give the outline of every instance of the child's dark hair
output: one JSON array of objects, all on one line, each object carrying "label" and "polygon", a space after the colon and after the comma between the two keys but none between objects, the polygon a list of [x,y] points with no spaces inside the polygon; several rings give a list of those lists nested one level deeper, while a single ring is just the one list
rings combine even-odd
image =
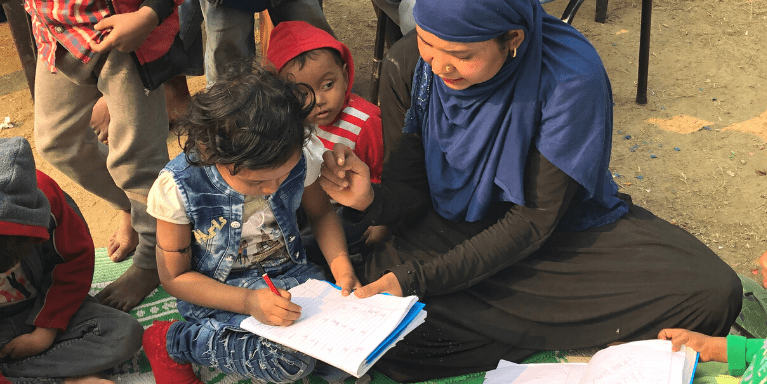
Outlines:
[{"label": "child's dark hair", "polygon": [[298,65],[299,70],[303,69],[306,62],[309,59],[315,60],[318,56],[320,52],[325,52],[331,55],[334,59],[337,65],[342,68],[345,64],[345,63],[339,51],[335,49],[331,48],[324,47],[303,52],[287,62],[282,68],[287,68],[294,65]]},{"label": "child's dark hair", "polygon": [[206,90],[197,94],[192,98],[187,115],[179,124],[179,138],[187,136],[183,148],[188,162],[195,166],[222,164],[232,165],[232,175],[244,168],[256,170],[274,168],[286,163],[303,145],[308,138],[312,128],[304,122],[314,106],[314,93],[307,84],[295,84],[279,79],[277,75],[262,67],[254,59],[246,62],[237,62],[230,65],[217,81]]}]

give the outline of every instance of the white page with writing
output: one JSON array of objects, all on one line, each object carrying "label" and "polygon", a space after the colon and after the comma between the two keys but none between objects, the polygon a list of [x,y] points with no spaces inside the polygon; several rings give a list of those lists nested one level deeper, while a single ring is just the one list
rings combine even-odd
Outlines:
[{"label": "white page with writing", "polygon": [[685,362],[686,351],[671,352],[671,342],[666,340],[646,340],[613,346],[597,352],[590,361],[583,378],[580,384],[681,384]]},{"label": "white page with writing", "polygon": [[483,384],[514,384],[518,383],[533,384],[579,384],[581,378],[588,364],[580,363],[518,364],[507,362],[502,360],[496,369],[486,372]]},{"label": "white page with writing", "polygon": [[340,290],[332,286],[328,282],[311,279],[307,282],[289,290],[292,296],[291,301],[302,307],[301,317],[293,324],[287,327],[264,325],[251,316],[240,324],[242,328],[283,345],[296,349],[339,368],[356,376],[360,375],[359,370],[368,355],[394,330],[417,300],[416,295],[404,298],[380,294],[364,299],[360,299],[353,295],[343,297]]}]

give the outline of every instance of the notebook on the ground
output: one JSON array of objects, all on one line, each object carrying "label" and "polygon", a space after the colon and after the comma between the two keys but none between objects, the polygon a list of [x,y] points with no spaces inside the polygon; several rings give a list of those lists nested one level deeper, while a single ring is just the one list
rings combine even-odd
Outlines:
[{"label": "notebook on the ground", "polygon": [[689,348],[683,347],[679,352],[672,352],[670,340],[646,340],[627,343],[606,348],[596,353],[588,363],[534,364],[516,364],[502,360],[497,369],[486,372],[484,384],[662,384],[691,384],[698,358],[698,353]]},{"label": "notebook on the ground", "polygon": [[289,290],[292,296],[291,301],[302,307],[301,317],[293,324],[287,327],[264,325],[251,316],[240,324],[242,328],[278,343],[300,351],[341,369],[357,377],[362,376],[388,349],[423,322],[426,316],[422,303],[418,302],[416,296],[400,297],[380,294],[364,299],[360,299],[353,295],[343,297],[339,288],[327,282],[312,279]]}]

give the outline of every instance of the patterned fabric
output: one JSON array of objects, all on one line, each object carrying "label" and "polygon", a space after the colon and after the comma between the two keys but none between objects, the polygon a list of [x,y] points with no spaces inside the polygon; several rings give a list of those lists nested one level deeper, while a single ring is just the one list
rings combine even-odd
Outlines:
[{"label": "patterned fabric", "polygon": [[107,17],[110,13],[106,0],[73,0],[69,1],[61,0],[25,0],[24,4],[25,10],[31,15],[33,33],[37,44],[38,54],[51,72],[55,73],[56,43],[58,42],[76,57],[85,63],[89,62],[95,54],[89,47],[88,42],[101,38],[102,33],[92,28],[95,24]]},{"label": "patterned fabric", "polygon": [[748,276],[739,275],[743,289],[743,304],[741,312],[736,320],[736,325],[742,329],[745,336],[753,338],[767,338],[767,290]]},{"label": "patterned fabric", "polygon": [[17,263],[13,268],[8,271],[0,273],[0,308],[16,305],[24,301],[34,299],[37,295],[37,289],[26,275],[21,263]]},{"label": "patterned fabric", "polygon": [[327,149],[331,150],[336,142],[344,144],[354,151],[357,156],[370,168],[371,181],[379,184],[383,165],[384,151],[380,108],[355,94],[350,93],[344,109],[340,112],[337,120],[329,125],[319,126],[315,132]]},{"label": "patterned fabric", "polygon": [[755,354],[753,359],[743,375],[741,381],[742,384],[767,384],[767,341],[765,341],[760,350]]}]

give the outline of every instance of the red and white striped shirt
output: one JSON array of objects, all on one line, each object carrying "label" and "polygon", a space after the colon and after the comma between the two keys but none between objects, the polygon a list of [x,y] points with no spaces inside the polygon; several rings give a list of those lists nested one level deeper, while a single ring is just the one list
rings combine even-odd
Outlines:
[{"label": "red and white striped shirt", "polygon": [[383,165],[384,148],[383,144],[380,108],[354,94],[350,94],[349,100],[334,123],[318,127],[316,134],[327,149],[332,149],[335,143],[344,144],[354,151],[357,156],[368,165],[372,182],[379,184]]},{"label": "red and white striped shirt", "polygon": [[94,30],[94,25],[111,14],[106,0],[25,0],[24,4],[25,10],[31,15],[32,27],[38,50],[38,55],[45,63],[47,68],[52,72],[56,72],[55,63],[56,43],[59,43],[80,60],[87,64],[94,55],[94,52],[90,50],[88,43],[93,40],[101,38],[102,32]]}]

